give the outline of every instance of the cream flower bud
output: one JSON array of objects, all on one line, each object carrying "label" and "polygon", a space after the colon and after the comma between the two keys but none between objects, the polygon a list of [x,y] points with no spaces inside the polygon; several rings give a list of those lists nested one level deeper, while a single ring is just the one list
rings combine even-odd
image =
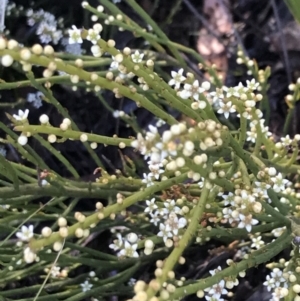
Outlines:
[{"label": "cream flower bud", "polygon": [[152,240],[148,239],[145,241],[145,248],[149,249],[153,249],[154,248],[154,244]]},{"label": "cream flower bud", "polygon": [[179,135],[181,132],[179,125],[175,124],[176,125],[172,125],[170,129],[172,134],[175,135]]},{"label": "cream flower bud", "polygon": [[185,161],[184,158],[178,157],[180,158],[176,158],[176,163],[177,167],[183,167],[185,165]]},{"label": "cream flower bud", "polygon": [[211,86],[211,85],[208,81],[204,81],[201,85],[202,88],[206,90],[209,90]]},{"label": "cream flower bud", "polygon": [[23,146],[27,144],[28,140],[27,136],[23,135],[21,135],[17,138],[19,139],[17,140],[19,144]]},{"label": "cream flower bud", "polygon": [[194,143],[191,141],[186,141],[184,145],[184,148],[188,150],[189,151],[193,151],[194,149]]},{"label": "cream flower bud", "polygon": [[59,234],[62,238],[66,238],[68,235],[68,228],[66,227],[60,227],[59,230]]},{"label": "cream flower bud", "polygon": [[252,206],[254,212],[256,213],[260,213],[262,210],[262,204],[259,202],[255,202]]},{"label": "cream flower bud", "polygon": [[43,124],[47,124],[49,122],[49,118],[48,115],[44,114],[42,114],[39,118],[40,123]]},{"label": "cream flower bud", "polygon": [[125,47],[123,50],[123,53],[128,56],[129,55],[131,54],[131,49],[129,47]]},{"label": "cream flower bud", "polygon": [[46,238],[50,236],[52,233],[52,231],[50,227],[44,227],[41,232],[42,236]]},{"label": "cream flower bud", "polygon": [[7,44],[7,48],[12,50],[13,49],[17,47],[18,47],[18,42],[16,40],[10,39],[12,40],[9,40]]},{"label": "cream flower bud", "polygon": [[127,240],[131,243],[133,244],[137,242],[138,238],[137,234],[132,232],[127,235]]},{"label": "cream flower bud", "polygon": [[62,248],[63,244],[62,246],[62,242],[58,241],[56,241],[53,245],[53,250],[57,252],[59,252]]},{"label": "cream flower bud", "polygon": [[22,60],[26,61],[30,59],[31,55],[31,53],[29,49],[25,48],[20,51],[20,56]]},{"label": "cream flower bud", "polygon": [[7,55],[2,56],[1,60],[1,64],[5,67],[8,67],[12,65],[14,60],[13,60],[12,56],[9,55],[9,54],[5,54]]},{"label": "cream flower bud", "polygon": [[7,46],[7,42],[4,38],[0,37],[0,49],[2,50],[6,48]]},{"label": "cream flower bud", "polygon": [[168,130],[164,132],[162,136],[162,142],[165,143],[169,142],[172,138],[172,132]]},{"label": "cream flower bud", "polygon": [[276,176],[277,172],[275,168],[274,167],[270,167],[268,170],[269,177],[270,176]]},{"label": "cream flower bud", "polygon": [[67,221],[65,217],[59,217],[58,222],[58,226],[61,227],[65,227],[67,225]]},{"label": "cream flower bud", "polygon": [[68,118],[64,118],[62,122],[63,123],[69,126],[71,125],[71,120]]},{"label": "cream flower bud", "polygon": [[200,155],[196,155],[193,159],[194,163],[197,165],[201,165],[203,163],[202,158],[202,156]]},{"label": "cream flower bud", "polygon": [[116,42],[114,40],[110,39],[107,41],[107,46],[111,48],[115,47]]},{"label": "cream flower bud", "polygon": [[57,139],[56,135],[52,134],[51,133],[48,137],[48,141],[51,143],[55,143]]},{"label": "cream flower bud", "polygon": [[54,54],[54,50],[52,46],[50,45],[46,45],[44,48],[44,54],[46,55],[50,55]]},{"label": "cream flower bud", "polygon": [[89,139],[88,138],[87,134],[81,134],[80,136],[80,140],[81,142],[85,142]]}]

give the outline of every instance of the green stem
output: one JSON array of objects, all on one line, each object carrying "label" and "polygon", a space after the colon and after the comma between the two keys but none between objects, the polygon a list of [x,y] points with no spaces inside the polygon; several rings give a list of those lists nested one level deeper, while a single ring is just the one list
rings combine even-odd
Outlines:
[{"label": "green stem", "polygon": [[68,130],[64,131],[59,128],[51,127],[53,126],[39,125],[41,126],[35,125],[20,125],[22,126],[17,126],[13,129],[16,131],[25,132],[31,132],[33,135],[38,133],[41,134],[53,134],[57,136],[69,139],[78,140],[80,140],[81,135],[86,135],[88,139],[89,142],[95,142],[100,144],[109,145],[119,146],[120,143],[124,143],[127,147],[131,146],[132,139],[120,138],[115,138],[93,134],[82,132],[72,130]]},{"label": "green stem", "polygon": [[[156,279],[161,285],[168,279],[168,273],[174,269],[174,267],[178,262],[179,258],[182,254],[196,233],[199,223],[203,215],[210,190],[206,188],[207,181],[204,182],[204,187],[202,191],[201,196],[196,205],[192,215],[191,220],[184,234],[178,243],[178,244],[173,250],[166,260],[165,260],[161,276]],[[155,295],[155,291],[149,287],[147,291],[148,300]]]},{"label": "green stem", "polygon": [[[176,289],[176,291],[170,296],[173,300],[182,298],[185,296],[193,294],[200,290],[210,287],[224,279],[233,277],[238,275],[238,273],[246,270],[252,267],[258,266],[260,264],[268,261],[278,254],[283,250],[288,247],[291,243],[291,236],[289,232],[285,231],[286,232],[273,242],[250,254],[248,258],[225,269],[208,278],[202,279],[193,284],[187,285]],[[163,301],[161,298],[158,300]]]},{"label": "green stem", "polygon": [[[168,188],[172,186],[183,182],[187,178],[187,174],[183,174],[181,175],[155,184],[147,188],[143,191],[136,192],[136,193],[124,199],[122,204],[117,203],[104,208],[101,212],[103,214],[102,218],[108,217],[113,213],[115,214],[138,202],[147,198],[155,193]],[[68,230],[69,236],[75,236],[75,231],[79,228],[85,229],[89,228],[92,224],[96,224],[100,221],[98,216],[100,212],[97,212],[87,217],[83,223],[77,223],[69,227]],[[31,240],[29,244],[31,249],[38,250],[45,246],[50,245],[57,241],[62,240],[58,232],[54,232],[50,237],[37,240]],[[114,198],[116,194],[115,192]],[[102,190],[98,191],[101,192]]]}]

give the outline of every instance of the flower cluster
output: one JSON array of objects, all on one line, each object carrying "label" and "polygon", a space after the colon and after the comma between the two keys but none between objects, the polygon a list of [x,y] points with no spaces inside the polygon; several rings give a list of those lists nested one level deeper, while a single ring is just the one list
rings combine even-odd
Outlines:
[{"label": "flower cluster", "polygon": [[117,233],[117,239],[114,240],[112,244],[108,246],[115,251],[118,251],[117,255],[120,257],[139,257],[139,255],[137,251],[138,243],[137,245],[138,237],[135,233],[129,233],[124,239],[120,233]]},{"label": "flower cluster", "polygon": [[58,29],[62,22],[62,20],[57,21],[54,15],[41,9],[37,11],[33,11],[32,9],[28,9],[26,14],[27,16],[27,23],[29,26],[33,26],[37,25],[36,28],[36,33],[39,37],[41,43],[45,44],[52,43],[56,45],[60,41],[63,36],[62,30]]}]

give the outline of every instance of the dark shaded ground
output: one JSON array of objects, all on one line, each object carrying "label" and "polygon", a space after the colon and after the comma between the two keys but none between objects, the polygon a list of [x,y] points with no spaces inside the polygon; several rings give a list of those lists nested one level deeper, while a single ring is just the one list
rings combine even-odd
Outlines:
[{"label": "dark shaded ground", "polygon": [[[261,68],[271,65],[272,73],[270,81],[269,97],[272,110],[271,119],[271,130],[280,135],[282,130],[282,126],[287,110],[284,98],[288,93],[288,84],[296,79],[299,74],[300,66],[300,49],[294,48],[292,42],[295,37],[282,33],[292,19],[291,15],[281,0],[274,1],[278,20],[274,16],[274,7],[271,0],[232,0],[228,6],[237,29],[236,33],[249,57],[257,60]],[[117,132],[123,137],[135,134],[121,122],[116,120],[103,106],[93,94],[80,90],[74,93],[65,87],[54,86],[53,91],[55,96],[68,111],[82,131],[91,132],[111,136]],[[169,23],[164,23],[171,12],[170,0],[159,0],[157,7],[153,7],[153,0],[141,0],[141,5],[149,11],[170,39],[185,45],[196,48],[199,30],[205,26],[195,11],[204,18],[208,16],[202,15],[202,1],[182,1],[180,8]],[[214,241],[204,247],[195,247],[190,249],[187,263],[177,272],[188,279],[197,279],[208,274],[208,271],[220,265],[224,267],[226,259],[234,257],[235,250],[222,249],[214,255],[210,255],[208,251],[221,246],[220,242]],[[240,285],[233,300],[238,301],[249,300],[267,300],[271,298],[262,285],[268,270],[261,265],[255,269],[251,269]],[[67,28],[74,24],[79,27],[88,23],[80,4],[82,0],[73,0],[71,5],[69,1],[54,0],[36,2],[35,6],[51,12],[58,16],[65,16]],[[80,175],[86,179],[92,179],[92,173],[97,166],[83,147],[81,143],[67,142],[57,146],[62,153],[76,168]],[[228,61],[225,84],[234,85],[249,78],[237,70],[244,71],[236,63],[235,53],[237,41],[225,35],[219,38],[224,42]],[[138,109],[127,100],[116,101],[111,92],[105,92],[103,96],[112,107],[134,113],[142,129],[154,120],[151,114],[142,109]],[[31,34],[26,40],[23,35],[31,29],[25,25],[24,17],[8,23],[12,36],[17,40],[29,45],[39,40]],[[119,154],[115,148],[105,148],[100,145],[96,151],[105,166],[111,171],[115,168],[122,168]],[[30,108],[30,122],[37,125],[39,116],[43,113],[49,114],[52,125],[60,125],[61,117],[52,106],[45,104],[39,109]],[[64,176],[71,176],[51,155],[37,144],[34,148],[50,167]],[[120,33],[116,32],[114,38],[119,46],[140,47],[140,41],[134,39],[130,33]],[[16,91],[1,91],[2,99],[12,101],[17,97],[25,97],[32,89],[20,89]],[[103,241],[106,246],[109,235],[105,235],[93,243],[93,247],[103,250]],[[291,134],[299,133],[299,120],[295,118],[290,129]],[[132,17],[138,21],[134,13],[124,3],[119,6]],[[1,77],[9,81],[12,77],[19,78],[18,74],[2,74]],[[1,110],[0,115],[1,121],[7,122],[4,112],[8,110]],[[20,0],[15,2],[28,7],[30,1]],[[17,161],[21,159],[8,150],[8,155]],[[88,210],[94,207],[90,200],[86,200]],[[192,58],[186,57],[187,61],[192,65],[196,64]],[[199,299],[192,296],[185,299],[190,301]],[[99,3],[95,0],[89,3],[95,6]],[[18,107],[8,111],[13,114]],[[283,37],[285,44],[280,42]],[[128,156],[135,156],[132,152]],[[296,116],[299,110],[297,105]]]}]

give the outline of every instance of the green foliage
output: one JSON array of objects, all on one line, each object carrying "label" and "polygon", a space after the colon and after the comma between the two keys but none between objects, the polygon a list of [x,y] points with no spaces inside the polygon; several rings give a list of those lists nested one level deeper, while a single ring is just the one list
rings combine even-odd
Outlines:
[{"label": "green foliage", "polygon": [[296,0],[285,0],[286,3],[291,12],[296,20],[300,23],[300,9],[299,2]]},{"label": "green foliage", "polygon": [[[298,155],[299,134],[292,138],[287,135],[276,141],[269,129],[270,109],[267,94],[270,68],[260,71],[256,63],[239,51],[237,63],[246,65],[253,79],[235,87],[225,87],[214,68],[208,66],[194,50],[171,41],[145,11],[133,0],[126,0],[128,4],[149,28],[147,30],[134,21],[110,1],[102,0],[103,7],[94,8],[84,1],[83,7],[94,15],[100,24],[88,29],[69,29],[70,42],[92,41],[91,54],[77,56],[55,52],[51,46],[31,45],[22,46],[12,40],[0,38],[0,54],[3,67],[21,69],[24,78],[20,81],[0,83],[0,90],[33,87],[43,93],[43,100],[60,114],[62,121],[59,126],[53,126],[46,114],[41,115],[39,125],[30,124],[27,111],[8,117],[13,126],[13,131],[3,122],[0,126],[5,135],[1,142],[14,148],[25,163],[20,164],[0,156],[0,200],[1,208],[0,230],[4,237],[0,245],[0,297],[17,300],[103,300],[116,295],[125,300],[179,300],[192,293],[220,301],[219,287],[225,295],[227,290],[238,284],[238,280],[249,268],[272,261],[284,248],[293,248],[289,263],[273,262],[271,267],[284,271],[287,277],[265,284],[283,297],[295,298],[297,294],[299,245],[297,245],[300,195],[298,191],[299,172]],[[130,127],[135,137],[106,136],[81,131],[52,90],[54,85],[69,85],[75,89],[85,89],[93,93],[108,110],[115,113],[101,94],[103,90],[112,91],[116,99],[126,97],[153,114],[158,122],[147,130],[141,129],[135,117],[119,111],[117,116]],[[189,264],[185,256],[191,246],[208,245],[211,238],[229,247],[232,242],[242,255],[234,261],[230,260],[201,279],[187,280],[179,279],[177,265]],[[68,140],[83,144],[95,163],[96,181],[85,182],[80,179],[78,171],[55,146]],[[115,41],[102,39],[102,24],[129,31],[146,42],[143,49],[115,48]],[[123,166],[123,170],[107,171],[95,150],[99,144],[118,148]],[[72,175],[72,179],[53,171],[31,145],[31,141],[37,141],[59,161]],[[87,245],[109,228],[114,239],[100,244],[100,251]],[[122,152],[126,148],[139,152],[149,164],[149,169],[141,179],[140,159]],[[289,89],[295,93],[287,99],[290,117],[299,98],[300,81]],[[85,198],[96,199],[94,210],[80,212],[75,209]],[[183,58],[186,53],[200,64],[198,72],[193,72]],[[165,108],[171,108],[180,113],[180,118],[176,118]],[[131,278],[138,280],[133,289],[128,283]],[[204,81],[199,71],[206,73],[210,81]],[[43,77],[38,78],[37,66],[43,70]],[[18,286],[21,282],[32,278],[28,285]],[[115,70],[108,69],[111,62],[118,66]],[[283,129],[288,130],[290,122],[288,117]],[[165,67],[172,68],[171,77],[166,72]],[[148,284],[140,279],[150,279]],[[139,277],[145,271],[150,274]],[[19,288],[11,288],[11,282]]]}]

